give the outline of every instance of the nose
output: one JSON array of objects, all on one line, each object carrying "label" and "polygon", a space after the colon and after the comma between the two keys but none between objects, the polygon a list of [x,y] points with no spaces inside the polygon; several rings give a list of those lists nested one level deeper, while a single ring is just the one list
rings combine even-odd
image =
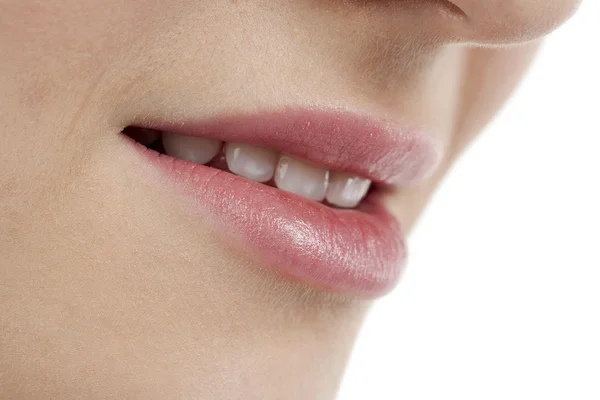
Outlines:
[{"label": "nose", "polygon": [[469,42],[477,44],[508,44],[529,41],[540,37],[550,32],[569,18],[576,11],[582,0],[452,0],[452,3],[460,9],[464,15],[464,21],[454,32],[456,40],[463,42]]}]

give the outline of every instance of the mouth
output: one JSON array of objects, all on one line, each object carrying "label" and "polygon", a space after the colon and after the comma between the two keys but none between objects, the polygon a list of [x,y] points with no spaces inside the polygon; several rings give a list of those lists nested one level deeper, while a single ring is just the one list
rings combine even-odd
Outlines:
[{"label": "mouth", "polygon": [[439,150],[428,136],[414,128],[345,112],[302,109],[215,118],[210,120],[177,122],[157,121],[129,126],[122,131],[140,155],[166,175],[198,207],[192,214],[199,212],[214,221],[213,229],[238,250],[285,277],[322,290],[366,297],[382,296],[396,285],[406,263],[405,239],[400,224],[385,208],[385,198],[391,193],[428,176],[439,160]]}]

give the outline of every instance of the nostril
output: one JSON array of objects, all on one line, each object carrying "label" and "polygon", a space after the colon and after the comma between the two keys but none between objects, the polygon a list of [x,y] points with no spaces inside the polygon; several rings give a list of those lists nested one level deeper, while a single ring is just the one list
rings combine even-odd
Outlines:
[{"label": "nostril", "polygon": [[449,0],[397,0],[398,3],[402,3],[407,8],[414,8],[422,6],[426,3],[431,6],[437,7],[438,11],[446,16],[456,18],[465,18],[467,15],[462,8],[457,5],[455,1]]},{"label": "nostril", "polygon": [[456,6],[467,17],[469,23],[457,31],[461,41],[470,42],[480,44],[504,45],[535,40],[549,33],[569,18],[577,8],[582,0],[513,0],[509,1],[487,0],[451,0],[452,4]]},{"label": "nostril", "polygon": [[467,15],[464,10],[452,1],[448,0],[432,0],[437,3],[438,3],[448,11],[451,16],[462,18],[467,18]]}]

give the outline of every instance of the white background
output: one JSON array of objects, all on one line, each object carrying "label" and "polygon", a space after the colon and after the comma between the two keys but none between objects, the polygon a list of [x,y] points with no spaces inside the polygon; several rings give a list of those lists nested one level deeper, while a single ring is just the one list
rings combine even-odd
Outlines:
[{"label": "white background", "polygon": [[462,157],[440,189],[410,239],[411,262],[399,289],[377,303],[367,320],[356,347],[340,393],[339,400],[438,399],[483,400],[600,399],[600,4],[600,0],[585,0],[579,13],[549,38],[524,83],[497,119]]}]

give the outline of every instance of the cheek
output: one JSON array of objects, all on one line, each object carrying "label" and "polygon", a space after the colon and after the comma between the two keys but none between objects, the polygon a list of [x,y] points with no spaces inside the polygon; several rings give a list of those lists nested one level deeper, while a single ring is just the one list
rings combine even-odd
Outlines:
[{"label": "cheek", "polygon": [[568,19],[579,7],[581,0],[453,0],[454,4],[461,8],[468,17],[470,27],[468,31],[471,41],[478,43],[504,44],[534,40],[549,33]]}]

